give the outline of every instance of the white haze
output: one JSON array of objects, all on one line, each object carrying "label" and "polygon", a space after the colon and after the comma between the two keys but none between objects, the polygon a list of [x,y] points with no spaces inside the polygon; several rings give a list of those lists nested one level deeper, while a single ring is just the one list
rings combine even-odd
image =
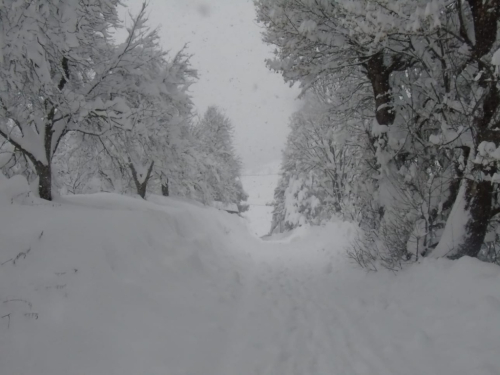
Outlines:
[{"label": "white haze", "polygon": [[[254,170],[266,164],[280,159],[281,153],[288,130],[288,118],[299,107],[298,88],[290,88],[279,75],[269,72],[265,65],[265,59],[272,56],[272,49],[264,44],[261,39],[261,29],[255,21],[255,12],[252,1],[244,0],[214,0],[210,1],[188,0],[150,0],[149,5],[149,20],[152,27],[161,27],[160,36],[164,48],[175,53],[188,43],[188,52],[192,54],[192,64],[199,72],[199,80],[192,88],[193,99],[198,112],[202,114],[210,104],[222,107],[235,126],[235,146],[246,168]],[[124,2],[134,14],[138,11],[143,1],[129,0]]]}]

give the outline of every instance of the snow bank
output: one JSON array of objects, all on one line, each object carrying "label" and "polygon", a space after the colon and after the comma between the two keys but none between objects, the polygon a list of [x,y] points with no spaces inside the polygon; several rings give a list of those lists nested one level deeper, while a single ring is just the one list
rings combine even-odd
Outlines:
[{"label": "snow bank", "polygon": [[24,205],[9,201],[17,187],[25,188],[16,178],[0,183],[0,269],[0,374],[62,375],[81,374],[200,374],[217,367],[218,351],[224,348],[224,330],[243,278],[240,264],[248,259],[248,255],[231,249],[241,240],[252,241],[239,217],[181,200],[152,197],[152,202],[111,194],[68,197],[49,204]]}]

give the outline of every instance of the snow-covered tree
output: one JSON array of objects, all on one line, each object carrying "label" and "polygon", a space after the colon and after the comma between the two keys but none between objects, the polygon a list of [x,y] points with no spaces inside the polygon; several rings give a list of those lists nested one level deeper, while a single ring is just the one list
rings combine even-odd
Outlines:
[{"label": "snow-covered tree", "polygon": [[[265,26],[264,41],[277,46],[275,59],[268,62],[270,68],[281,73],[288,82],[300,82],[304,91],[318,91],[328,98],[340,98],[342,105],[335,101],[331,102],[348,116],[364,121],[372,118],[364,138],[370,142],[363,152],[366,164],[372,166],[374,185],[373,208],[381,213],[371,229],[389,248],[395,245],[388,237],[404,238],[398,245],[404,247],[398,254],[407,258],[406,251],[428,253],[432,251],[439,256],[478,255],[492,217],[497,213],[495,197],[497,161],[495,155],[497,146],[496,129],[499,122],[498,65],[500,3],[493,1],[404,0],[396,2],[388,0],[315,1],[301,0],[255,0],[258,18]],[[358,135],[350,140],[359,145],[366,144]],[[398,223],[406,228],[403,232]]]},{"label": "snow-covered tree", "polygon": [[[494,57],[500,46],[498,35],[500,28],[500,3],[496,1],[456,1],[449,4],[443,1],[430,4],[429,13],[435,21],[430,24],[423,14],[412,13],[415,20],[420,22],[421,28],[419,40],[426,40],[426,44],[414,48],[414,55],[419,56],[418,63],[423,69],[422,91],[426,90],[428,100],[436,109],[430,117],[440,125],[440,129],[431,137],[431,142],[442,148],[461,150],[457,176],[460,182],[450,215],[438,246],[434,252],[436,256],[458,257],[464,255],[477,256],[484,241],[491,219],[496,213],[496,192],[498,184],[496,178],[497,160],[494,154],[500,143],[498,136],[498,129],[500,122],[500,98],[497,62]],[[425,81],[430,87],[424,88]],[[424,39],[428,34],[432,36]]]},{"label": "snow-covered tree", "polygon": [[[189,58],[181,51],[169,62],[159,48],[152,42],[150,52],[143,49],[137,52],[143,56],[149,54],[148,63],[135,70],[135,74],[129,77],[123,74],[127,81],[128,90],[125,95],[127,103],[131,109],[129,126],[106,135],[102,138],[108,152],[104,155],[113,158],[122,166],[121,170],[127,172],[121,175],[133,183],[137,194],[144,198],[148,184],[155,179],[159,179],[164,191],[168,180],[173,163],[180,162],[174,153],[178,152],[183,134],[182,127],[191,119],[192,103],[187,91],[197,73],[189,67]],[[130,185],[129,181],[124,181],[126,185]],[[152,41],[157,40],[156,34]]]},{"label": "snow-covered tree", "polygon": [[[319,95],[308,95],[304,107],[290,118],[290,132],[283,154],[282,175],[275,193],[273,227],[275,231],[288,230],[303,224],[319,224],[329,220],[333,217],[359,221],[362,212],[359,199],[360,194],[354,194],[355,181],[361,178],[363,174],[367,174],[366,168],[362,163],[359,145],[353,144],[349,136],[352,131],[362,125],[361,121],[354,125],[340,113],[336,113],[327,103],[322,103]],[[353,125],[350,129],[347,124]]]},{"label": "snow-covered tree", "polygon": [[[130,100],[132,80],[145,73],[143,67],[161,58],[163,52],[151,48],[158,41],[155,31],[144,30],[144,7],[129,29],[126,40],[120,45],[113,45],[112,30],[121,26],[117,17],[117,0],[93,1],[64,1],[56,0],[27,2],[6,0],[0,10],[1,25],[3,38],[2,51],[3,60],[0,66],[0,136],[7,140],[30,161],[38,176],[39,194],[44,199],[52,199],[52,161],[62,140],[69,134],[77,132],[101,136],[107,133],[125,131],[131,127],[136,119],[135,113],[145,109]],[[154,81],[146,78],[143,89],[150,89],[149,83]]]},{"label": "snow-covered tree", "polygon": [[[268,61],[268,67],[282,74],[289,83],[300,82],[304,92],[311,90],[319,91],[327,102],[333,97],[332,105],[355,125],[351,143],[363,148],[367,165],[372,167],[371,176],[365,176],[369,183],[375,182],[373,194],[382,190],[386,180],[393,179],[397,172],[393,157],[399,148],[397,144],[389,142],[389,131],[397,136],[397,142],[404,137],[398,125],[394,126],[397,115],[391,81],[395,73],[404,71],[413,63],[409,57],[397,53],[398,49],[381,37],[389,32],[390,28],[384,19],[380,20],[376,19],[379,6],[374,2],[361,0],[346,2],[335,2],[295,0],[255,0],[259,21],[265,25],[264,40],[276,46],[275,59]],[[380,212],[375,221],[383,219],[386,201],[378,199],[375,210]],[[377,228],[379,223],[375,222],[370,225]],[[379,13],[383,15],[387,12],[382,8]]]},{"label": "snow-covered tree", "polygon": [[[178,168],[180,148],[186,147],[185,128],[191,117],[192,103],[187,91],[197,74],[189,65],[189,56],[182,50],[171,59],[160,47],[158,33],[147,26],[145,4],[127,29],[124,42],[116,45],[111,32],[122,26],[117,17],[118,1],[73,2],[69,1],[23,2],[8,1],[0,9],[3,60],[0,64],[0,134],[2,155],[11,158],[0,166],[4,169],[13,165],[25,172],[33,169],[38,177],[39,193],[42,198],[52,199],[52,183],[71,192],[94,190],[99,186],[104,190],[134,191],[144,197],[148,183],[157,179],[166,183],[172,170]],[[54,174],[53,163],[57,166]]]},{"label": "snow-covered tree", "polygon": [[40,197],[51,200],[51,171],[52,159],[62,139],[68,132],[86,129],[90,119],[111,115],[117,117],[123,109],[119,98],[110,99],[108,81],[117,67],[126,65],[126,55],[136,46],[126,45],[114,55],[110,55],[111,29],[118,26],[116,11],[117,1],[112,0],[81,2],[74,2],[54,0],[29,2],[5,0],[0,8],[2,42],[2,61],[0,65],[0,134],[29,159],[38,175]]},{"label": "snow-covered tree", "polygon": [[210,190],[209,195],[213,200],[229,203],[240,204],[247,199],[247,195],[244,191],[240,179],[242,164],[234,148],[234,129],[232,124],[228,117],[217,107],[211,106],[206,111],[194,130],[195,137],[201,142],[200,149],[204,155],[204,159],[201,165],[203,169],[201,173]]}]

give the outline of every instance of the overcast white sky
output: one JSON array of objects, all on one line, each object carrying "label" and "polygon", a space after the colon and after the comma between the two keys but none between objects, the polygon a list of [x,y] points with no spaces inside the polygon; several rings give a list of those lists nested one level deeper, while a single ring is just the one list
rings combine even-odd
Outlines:
[{"label": "overcast white sky", "polygon": [[[251,0],[149,0],[149,18],[151,26],[161,26],[160,34],[164,48],[175,52],[188,42],[188,52],[193,54],[192,63],[199,73],[199,80],[192,88],[193,99],[199,113],[203,113],[208,106],[213,104],[223,108],[235,127],[235,138],[236,146],[246,168],[254,170],[270,162],[278,160],[288,132],[287,125],[289,116],[298,108],[300,103],[296,98],[299,92],[298,88],[290,88],[283,81],[280,75],[269,72],[263,60],[271,56],[272,47],[265,45],[261,40],[261,28],[255,21],[255,11]],[[139,0],[126,0],[125,2],[135,14],[143,2]]]}]

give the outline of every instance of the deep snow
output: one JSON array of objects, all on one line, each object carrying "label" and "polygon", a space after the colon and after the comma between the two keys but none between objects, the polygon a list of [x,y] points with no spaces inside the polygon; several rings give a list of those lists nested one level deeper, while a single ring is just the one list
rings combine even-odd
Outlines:
[{"label": "deep snow", "polygon": [[248,232],[243,219],[185,200],[152,196],[148,201],[110,194],[65,197],[51,204],[21,195],[22,181],[0,181],[0,264],[0,351],[0,374],[4,375],[182,375],[327,374],[344,375],[500,374],[500,267],[467,258],[456,261],[429,259],[395,274],[389,272],[367,273],[350,264],[343,250],[357,230],[351,224],[337,222],[320,228],[301,228],[293,233],[263,241]]}]

